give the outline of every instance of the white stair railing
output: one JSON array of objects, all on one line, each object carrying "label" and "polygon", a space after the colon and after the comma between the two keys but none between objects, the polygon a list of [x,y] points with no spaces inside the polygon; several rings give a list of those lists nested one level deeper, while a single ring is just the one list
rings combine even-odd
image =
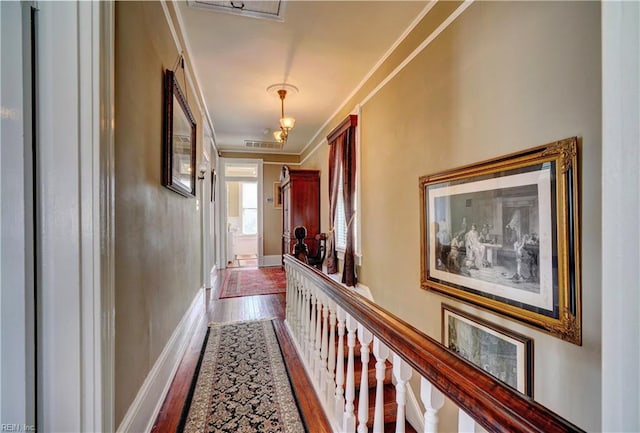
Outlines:
[{"label": "white stair railing", "polygon": [[[407,383],[415,370],[420,374],[420,397],[425,408],[422,424],[411,426],[417,431],[432,433],[438,431],[438,412],[443,407],[445,394],[458,406],[458,431],[463,432],[474,432],[477,424],[491,431],[556,432],[582,431],[547,409],[523,396],[450,352],[437,342],[351,290],[345,288],[318,271],[287,255],[284,260],[287,275],[286,322],[304,366],[334,431],[342,433],[356,433],[369,432],[369,379],[368,366],[371,351],[375,359],[375,393],[373,413],[373,433],[384,433],[385,411],[384,391],[387,363],[391,361],[396,404],[395,433],[405,433]],[[362,366],[357,402],[355,372],[357,342],[359,345],[359,361]]]}]

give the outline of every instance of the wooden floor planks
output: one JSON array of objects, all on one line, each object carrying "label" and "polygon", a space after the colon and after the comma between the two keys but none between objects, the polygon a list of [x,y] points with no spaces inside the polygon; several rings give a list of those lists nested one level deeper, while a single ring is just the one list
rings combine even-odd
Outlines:
[{"label": "wooden floor planks", "polygon": [[[285,306],[285,294],[267,295],[222,299],[218,299],[224,276],[222,272],[218,275],[215,287],[208,290],[206,314],[207,322],[230,322],[247,320],[276,319],[275,328],[280,343],[291,380],[293,390],[304,420],[309,432],[331,432],[329,424],[314,393],[308,391],[312,387],[291,340],[288,335],[284,324]],[[186,402],[206,331],[206,326],[194,335],[178,369],[152,430],[153,433],[176,433],[180,423],[184,406]]]}]

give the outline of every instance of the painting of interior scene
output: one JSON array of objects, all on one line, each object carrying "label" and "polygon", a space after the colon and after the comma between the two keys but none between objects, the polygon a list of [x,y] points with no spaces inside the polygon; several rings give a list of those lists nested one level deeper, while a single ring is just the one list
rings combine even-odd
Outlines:
[{"label": "painting of interior scene", "polygon": [[481,328],[472,325],[452,315],[448,315],[448,337],[446,343],[449,348],[463,357],[514,388],[518,389],[517,352],[517,347],[514,343],[498,337]]},{"label": "painting of interior scene", "polygon": [[436,197],[434,201],[435,225],[434,223],[436,268],[446,272],[536,293],[540,293],[539,259],[539,207],[538,186],[534,184]]}]

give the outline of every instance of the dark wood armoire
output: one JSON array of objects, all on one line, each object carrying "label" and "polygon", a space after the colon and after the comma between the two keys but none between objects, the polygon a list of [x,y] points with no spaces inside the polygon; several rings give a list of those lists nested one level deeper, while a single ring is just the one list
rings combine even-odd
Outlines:
[{"label": "dark wood armoire", "polygon": [[304,242],[308,247],[310,255],[316,255],[318,246],[315,236],[320,233],[320,170],[292,170],[288,166],[284,166],[280,177],[281,185],[283,218],[282,225],[282,254],[292,254],[296,240],[294,234],[295,227],[304,226],[307,230],[307,236]]}]

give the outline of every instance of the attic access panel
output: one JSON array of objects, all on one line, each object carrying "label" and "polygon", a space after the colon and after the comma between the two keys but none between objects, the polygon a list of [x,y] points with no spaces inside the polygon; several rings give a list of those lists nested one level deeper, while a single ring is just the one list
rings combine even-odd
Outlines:
[{"label": "attic access panel", "polygon": [[284,16],[285,2],[278,0],[253,0],[241,1],[237,0],[229,1],[201,0],[188,0],[187,2],[190,7],[198,8],[213,11],[227,13],[255,18],[267,19],[279,21],[284,21]]}]

